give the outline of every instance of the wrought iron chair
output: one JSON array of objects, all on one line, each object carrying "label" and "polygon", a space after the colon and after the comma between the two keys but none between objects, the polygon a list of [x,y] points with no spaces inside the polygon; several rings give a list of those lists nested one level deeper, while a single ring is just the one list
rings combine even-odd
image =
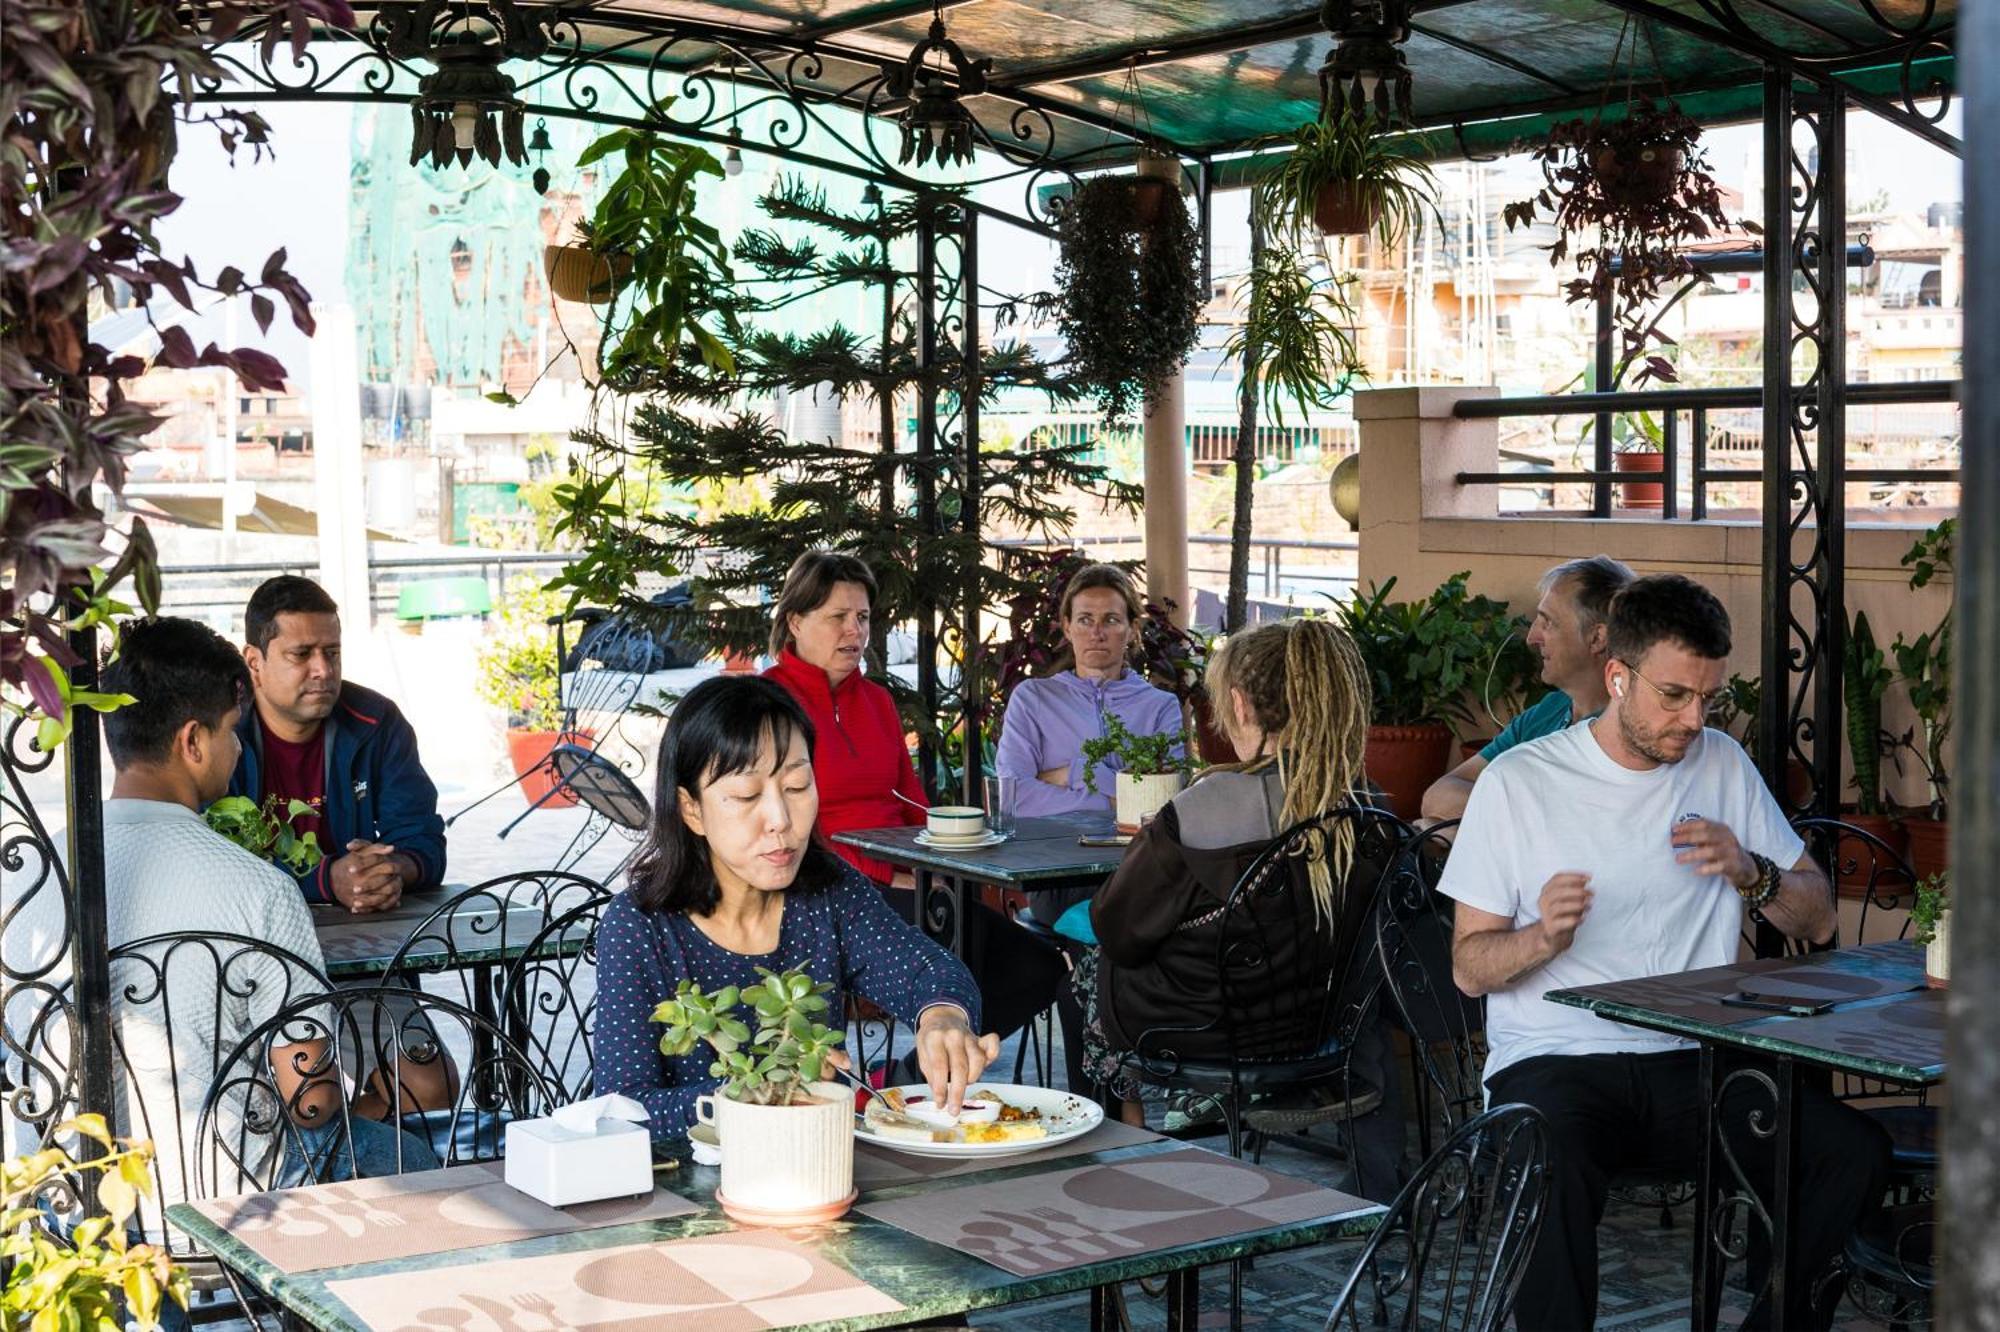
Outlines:
[{"label": "wrought iron chair", "polygon": [[[430,972],[429,986],[500,1027],[523,1049],[561,1056],[557,1064],[543,1071],[568,1088],[589,1077],[588,1024],[595,1008],[595,926],[610,894],[597,882],[573,873],[543,870],[503,875],[458,892],[414,924],[390,962],[388,974],[402,979]],[[588,981],[588,990],[580,996],[563,993],[563,981]]]},{"label": "wrought iron chair", "polygon": [[[197,1187],[203,1196],[224,1196],[365,1174],[386,1175],[429,1165],[419,1139],[404,1131],[387,1134],[384,1154],[356,1153],[355,1125],[368,1122],[397,1127],[397,1108],[407,1104],[403,1083],[412,1069],[434,1067],[450,1050],[466,1073],[455,1080],[448,1120],[440,1162],[447,1166],[498,1159],[503,1153],[506,1122],[548,1113],[564,1101],[561,1090],[492,1019],[439,996],[379,986],[347,988],[294,1001],[252,1030],[223,1058],[200,1113],[194,1155]],[[350,1105],[346,1087],[360,1088],[381,1104],[376,1114]]]},{"label": "wrought iron chair", "polygon": [[499,978],[499,1009],[504,1027],[569,1099],[581,1099],[592,1094],[592,1042],[596,1004],[596,941],[603,911],[613,898],[609,892],[601,892],[550,915],[540,932],[530,940]]},{"label": "wrought iron chair", "polygon": [[[1213,1106],[1221,1113],[1231,1156],[1244,1154],[1246,1113],[1254,1094],[1319,1090],[1327,1098],[1319,1122],[1339,1122],[1351,1133],[1354,1121],[1380,1103],[1380,1089],[1360,1087],[1351,1076],[1355,1042],[1362,1024],[1375,1013],[1381,984],[1366,923],[1380,875],[1350,876],[1349,890],[1366,893],[1368,901],[1351,907],[1347,932],[1322,918],[1309,891],[1308,858],[1323,853],[1324,839],[1343,822],[1353,830],[1356,862],[1386,863],[1410,830],[1392,815],[1378,809],[1348,806],[1302,821],[1277,836],[1246,869],[1217,913],[1214,975],[1186,993],[1190,1012],[1215,1014],[1206,1021],[1147,1029],[1121,1057],[1121,1072],[1139,1082]],[[1241,1325],[1242,1264],[1231,1263],[1230,1326]],[[1189,1041],[1229,1051],[1225,1059],[1196,1059],[1183,1055]],[[1273,958],[1284,958],[1284,976],[1273,977]]]},{"label": "wrought iron chair", "polygon": [[[1494,1108],[1463,1123],[1399,1193],[1358,1259],[1331,1311],[1326,1328],[1456,1329],[1460,1332],[1498,1332],[1508,1319],[1542,1221],[1549,1182],[1550,1128],[1541,1114],[1528,1105],[1512,1104]],[[1364,1322],[1363,1302],[1374,1305]]]},{"label": "wrought iron chair", "polygon": [[[202,1104],[235,1037],[261,1015],[274,1014],[301,997],[325,995],[332,987],[317,965],[267,941],[239,935],[174,932],[133,940],[110,950],[114,1095],[110,1118],[116,1135],[150,1140],[154,1146],[155,1193],[141,1197],[132,1223],[191,1271],[196,1298],[189,1312],[195,1322],[243,1315],[238,1303],[214,1297],[227,1289],[222,1272],[204,1252],[166,1224],[164,1210],[169,1204],[202,1195],[196,1185],[194,1126]],[[25,1033],[43,1065],[68,1067],[71,1063],[72,990],[67,984],[52,996]],[[68,1095],[50,1126],[76,1112],[76,1079],[67,1075]]]}]

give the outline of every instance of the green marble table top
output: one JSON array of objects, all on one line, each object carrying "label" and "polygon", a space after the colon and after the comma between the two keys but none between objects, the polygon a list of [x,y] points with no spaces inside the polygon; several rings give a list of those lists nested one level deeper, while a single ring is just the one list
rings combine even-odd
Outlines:
[{"label": "green marble table top", "polygon": [[974,850],[952,850],[920,845],[915,838],[922,828],[903,826],[836,833],[834,840],[891,863],[975,881],[1034,890],[1101,882],[1122,864],[1124,846],[1089,847],[1078,844],[1081,835],[1110,833],[1113,825],[1108,813],[1081,813],[1019,819],[1015,835],[999,845]]},{"label": "green marble table top", "polygon": [[[820,1254],[904,1305],[902,1312],[805,1327],[855,1329],[889,1326],[994,1307],[1368,1233],[1384,1209],[1372,1204],[1336,1215],[1249,1232],[1210,1242],[1121,1257],[1031,1278],[1017,1277],[982,1260],[851,1211],[839,1221],[786,1233],[814,1240]],[[701,1213],[414,1257],[288,1273],[277,1270],[221,1226],[183,1202],[167,1209],[167,1220],[291,1314],[326,1332],[367,1332],[365,1325],[327,1288],[330,1282],[503,1259],[567,1253],[582,1255],[617,1246],[714,1234],[740,1229],[713,1205],[718,1170],[681,1161],[658,1176],[663,1186],[703,1205]],[[1185,1149],[1182,1143],[1169,1140],[1011,1167],[999,1161],[993,1171],[953,1178],[951,1184],[1074,1168],[1095,1161],[1112,1162]],[[936,1185],[926,1182],[862,1191],[861,1201],[900,1198]]]},{"label": "green marble table top", "polygon": [[[386,911],[355,914],[340,906],[314,905],[311,915],[329,979],[341,980],[381,977],[407,938],[433,912],[469,885],[447,885],[407,892],[397,906]],[[463,904],[459,916],[434,923],[403,960],[408,971],[433,971],[510,961],[522,955],[541,930],[546,914],[538,907],[516,906],[502,913],[491,899]],[[574,936],[546,944],[541,951],[544,956],[566,956],[582,948],[588,930],[578,930]]]},{"label": "green marble table top", "polygon": [[[1704,1043],[1788,1056],[1847,1072],[1919,1087],[1941,1082],[1945,1077],[1943,993],[1923,987],[1923,947],[1905,939],[1792,957],[1771,958],[1672,975],[1547,992],[1543,998],[1623,1023],[1683,1035]],[[1807,1016],[1767,1014],[1751,1009],[1720,1010],[1714,1000],[1722,993],[1752,988],[1755,977],[1800,968],[1820,969],[1907,986],[1898,992],[1839,1002],[1828,1012]]]}]

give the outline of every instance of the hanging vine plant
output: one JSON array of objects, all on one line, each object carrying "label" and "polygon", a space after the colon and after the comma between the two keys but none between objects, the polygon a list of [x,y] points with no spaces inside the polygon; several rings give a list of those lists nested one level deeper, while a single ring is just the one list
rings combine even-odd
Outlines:
[{"label": "hanging vine plant", "polygon": [[[189,6],[157,0],[77,0],[56,6],[0,0],[0,140],[0,214],[4,214],[4,253],[0,253],[0,497],[0,685],[0,708],[40,713],[43,749],[64,739],[76,706],[108,710],[122,700],[74,686],[70,673],[81,663],[64,638],[75,627],[112,624],[128,609],[111,594],[128,577],[147,610],[158,604],[159,580],[153,542],[137,519],[122,533],[111,527],[94,494],[98,482],[116,496],[124,486],[126,462],[164,417],[128,397],[128,385],[152,366],[228,368],[249,391],[281,391],[286,369],[262,350],[195,345],[186,328],[163,312],[168,301],[194,311],[201,289],[231,300],[246,297],[259,328],[269,328],[281,301],[301,332],[313,332],[309,298],[278,249],[253,271],[226,265],[204,280],[190,261],[165,254],[154,229],[182,203],[166,184],[179,126],[214,130],[226,151],[267,152],[269,126],[253,112],[198,109],[196,92],[229,82],[229,73],[209,52],[223,41],[256,37],[270,51],[286,40],[301,57],[316,23],[351,28],[355,17],[346,0],[257,0]],[[89,301],[124,288],[160,342],[152,361],[90,340]]]},{"label": "hanging vine plant", "polygon": [[[1607,120],[1603,104],[1593,116],[1557,123],[1532,154],[1543,170],[1544,186],[1532,198],[1506,205],[1502,213],[1509,231],[1547,219],[1563,234],[1548,248],[1553,267],[1574,259],[1582,274],[1562,284],[1569,303],[1610,300],[1621,340],[1619,364],[1609,388],[1622,385],[1626,371],[1638,363],[1633,382],[1677,380],[1672,361],[1657,351],[1675,344],[1646,313],[1665,292],[1696,275],[1685,248],[1731,226],[1701,143],[1701,126],[1663,94],[1660,100],[1635,92],[1628,67],[1625,116]],[[1633,22],[1628,16],[1611,64],[1616,71],[1622,55],[1636,57],[1636,40],[1628,42]],[[1759,228],[1740,221],[1741,228],[1755,233]]]},{"label": "hanging vine plant", "polygon": [[1050,304],[1069,350],[1068,367],[1074,377],[1091,386],[1110,427],[1128,425],[1146,392],[1179,371],[1197,344],[1203,296],[1199,273],[1197,233],[1185,203],[1176,190],[1161,191],[1156,219],[1149,228],[1136,225],[1139,186],[1132,177],[1102,176],[1081,183],[1069,199],[1059,222],[1060,260]]}]

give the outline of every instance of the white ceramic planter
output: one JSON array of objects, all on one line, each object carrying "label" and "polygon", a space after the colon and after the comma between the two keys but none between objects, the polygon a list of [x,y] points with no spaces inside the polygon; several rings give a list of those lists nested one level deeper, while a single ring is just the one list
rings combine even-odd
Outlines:
[{"label": "white ceramic planter", "polygon": [[1933,988],[1945,988],[1948,983],[1949,930],[1950,909],[1939,913],[1936,923],[1934,937],[1926,946],[1925,959],[1926,982]]},{"label": "white ceramic planter", "polygon": [[1122,771],[1117,774],[1115,789],[1115,819],[1122,829],[1133,830],[1152,819],[1185,785],[1185,774],[1180,772],[1145,776],[1136,776]]},{"label": "white ceramic planter", "polygon": [[819,1082],[809,1085],[817,1100],[806,1105],[768,1106],[740,1102],[720,1094],[697,1099],[697,1119],[714,1126],[720,1141],[722,1171],[717,1199],[730,1216],[745,1223],[780,1225],[829,1220],[845,1213],[853,1199],[853,1096],[841,1083]]}]

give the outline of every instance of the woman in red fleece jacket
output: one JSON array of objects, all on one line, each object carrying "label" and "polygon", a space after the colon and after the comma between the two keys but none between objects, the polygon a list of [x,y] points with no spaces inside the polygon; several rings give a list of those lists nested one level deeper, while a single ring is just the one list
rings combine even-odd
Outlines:
[{"label": "woman in red fleece jacket", "polygon": [[[817,827],[834,851],[883,887],[887,898],[906,919],[915,921],[915,893],[893,885],[894,867],[829,839],[846,830],[922,823],[923,813],[895,796],[896,791],[922,804],[930,803],[913,766],[892,694],[862,672],[877,584],[866,564],[854,556],[817,550],[800,556],[789,571],[775,608],[771,650],[778,663],[765,673],[800,701],[815,729],[814,772],[820,803]],[[1053,1002],[1067,970],[1059,952],[997,913],[974,904],[963,925],[962,958],[979,983],[987,1026],[1005,1037]]]}]

